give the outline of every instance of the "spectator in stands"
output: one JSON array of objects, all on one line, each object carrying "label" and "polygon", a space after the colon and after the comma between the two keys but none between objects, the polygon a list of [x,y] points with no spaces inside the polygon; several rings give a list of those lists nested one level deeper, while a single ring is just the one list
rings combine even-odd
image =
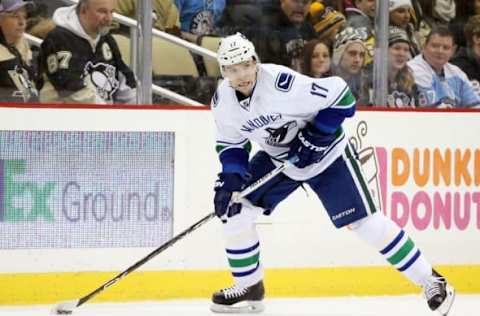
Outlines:
[{"label": "spectator in stands", "polygon": [[454,51],[454,43],[453,34],[445,27],[439,27],[432,30],[426,39],[426,43],[422,54],[417,55],[414,59],[408,62],[408,66],[412,69],[419,92],[419,106],[429,106],[446,108],[475,106],[480,104],[480,99],[473,89],[473,88],[465,73],[458,67],[448,62],[452,56]]},{"label": "spectator in stands", "polygon": [[[426,38],[433,28],[440,26],[447,27],[454,18],[456,8],[454,0],[411,0],[413,5],[412,16],[412,20],[422,49],[424,47]],[[470,2],[474,0],[466,0]]]},{"label": "spectator in stands", "polygon": [[438,24],[444,25],[448,25],[449,22],[455,18],[456,5],[455,0],[434,0],[430,2],[434,2],[433,16],[437,21]]},{"label": "spectator in stands", "polygon": [[405,31],[410,41],[411,57],[415,56],[420,53],[421,49],[420,42],[415,31],[414,26],[411,22],[411,11],[413,10],[411,0],[389,0],[389,17],[390,25],[398,27]]},{"label": "spectator in stands", "polygon": [[419,6],[422,13],[420,19],[425,20],[428,25],[432,28],[439,26],[447,26],[449,22],[455,18],[456,5],[454,0],[416,0]]},{"label": "spectator in stands", "polygon": [[311,4],[309,11],[308,20],[313,26],[317,34],[317,39],[324,41],[324,42],[333,43],[335,38],[336,34],[345,27],[346,23],[346,19],[344,15],[340,12],[332,8],[333,7],[326,6],[321,2],[316,1]]},{"label": "spectator in stands", "polygon": [[348,27],[337,34],[332,59],[334,74],[343,78],[347,83],[355,97],[360,105],[371,105],[371,99],[370,95],[372,86],[371,82],[372,76],[371,69],[365,67],[365,61],[367,52],[367,48],[365,44],[363,35],[356,28]]},{"label": "spectator in stands", "polygon": [[376,0],[354,0],[353,3],[355,7],[350,7],[345,9],[348,25],[354,28],[365,28],[370,33],[372,33],[374,29],[374,20],[376,12]]},{"label": "spectator in stands", "polygon": [[234,34],[237,32],[244,32],[253,26],[257,25],[266,19],[269,19],[278,9],[278,3],[271,0],[226,0],[226,5],[221,19],[219,23],[220,31],[218,32],[222,35],[229,35]]},{"label": "spectator in stands", "polygon": [[467,47],[467,41],[464,34],[464,27],[470,17],[476,15],[480,14],[480,0],[456,0],[456,15],[454,19],[450,22],[449,27],[454,35],[455,42],[457,46],[462,47]]},{"label": "spectator in stands", "polygon": [[423,49],[424,44],[427,36],[430,32],[432,28],[430,23],[427,21],[431,21],[431,17],[429,20],[424,12],[422,4],[420,2],[424,0],[411,0],[412,5],[412,9],[410,11],[411,21],[414,27],[418,41],[419,39],[419,44],[420,50]]},{"label": "spectator in stands", "polygon": [[317,0],[317,2],[322,2],[326,7],[330,7],[339,12],[343,15],[345,15],[345,8],[346,6],[345,1],[341,0]]},{"label": "spectator in stands", "polygon": [[371,66],[373,62],[374,53],[375,49],[374,21],[376,12],[376,0],[353,0],[354,7],[349,7],[345,8],[347,20],[347,26],[354,27],[361,35],[362,33],[363,40],[367,49],[367,53],[365,59],[365,65]]},{"label": "spectator in stands", "polygon": [[[172,0],[152,0],[153,12],[153,25],[156,29],[167,32],[176,36],[180,36],[180,27],[179,12],[176,6]],[[137,19],[137,4],[139,0],[117,0],[116,5],[115,11],[120,14],[129,17],[133,19]]]},{"label": "spectator in stands", "polygon": [[14,0],[2,0],[0,7],[0,97],[2,102],[31,102],[37,100],[38,94],[34,84],[35,75],[32,66],[32,53],[24,35],[27,23],[27,6],[32,4],[32,1]]},{"label": "spectator in stands", "polygon": [[418,96],[418,92],[412,72],[407,65],[407,61],[411,59],[410,49],[411,43],[407,33],[402,28],[391,26],[389,29],[388,67],[388,89],[387,106],[396,108],[405,107],[415,107]]},{"label": "spectator in stands", "polygon": [[280,0],[280,10],[273,16],[271,20],[263,21],[264,24],[259,28],[256,26],[250,29],[247,36],[251,38],[255,44],[261,62],[280,64],[301,72],[303,62],[302,53],[305,41],[311,40],[316,37],[315,31],[310,23],[306,21],[306,17],[309,11],[311,0]]},{"label": "spectator in stands", "polygon": [[[345,8],[354,7],[354,3],[353,5],[354,0],[343,0],[343,2],[344,9]],[[342,1],[342,0],[338,0],[338,1]]]},{"label": "spectator in stands", "polygon": [[332,49],[328,44],[318,39],[313,39],[305,44],[303,52],[304,60],[304,68],[303,73],[311,77],[318,78],[328,77],[332,75],[331,67]]},{"label": "spectator in stands", "polygon": [[216,34],[216,27],[222,16],[225,6],[225,0],[174,0],[180,14],[180,18],[182,37],[187,40],[196,43],[198,43],[199,36],[204,35],[212,35]]},{"label": "spectator in stands", "polygon": [[480,97],[480,15],[471,16],[465,26],[465,37],[467,41],[467,47],[462,47],[459,51],[457,55],[453,58],[451,62],[462,69],[466,74],[471,82],[474,89]]},{"label": "spectator in stands", "polygon": [[51,18],[55,10],[59,7],[67,5],[65,1],[61,0],[35,0],[35,9],[29,15],[27,23],[27,33],[36,37],[43,39],[55,26],[55,25]]},{"label": "spectator in stands", "polygon": [[57,9],[53,17],[56,27],[47,36],[41,45],[40,60],[40,68],[43,80],[39,84],[41,102],[48,102],[113,103],[134,103],[136,99],[136,81],[133,73],[122,60],[118,46],[109,32],[112,21],[115,0],[80,0],[77,5]]},{"label": "spectator in stands", "polygon": [[70,0],[34,0],[35,6],[38,10],[37,12],[39,12],[42,16],[51,18],[56,10],[60,7],[68,6],[72,4],[71,3]]}]

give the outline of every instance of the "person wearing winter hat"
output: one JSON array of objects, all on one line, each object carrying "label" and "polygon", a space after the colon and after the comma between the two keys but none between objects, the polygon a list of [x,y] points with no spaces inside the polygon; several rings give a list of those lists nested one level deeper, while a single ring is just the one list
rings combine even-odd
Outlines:
[{"label": "person wearing winter hat", "polygon": [[365,69],[365,61],[367,53],[367,48],[364,41],[364,35],[356,29],[351,27],[348,27],[336,35],[332,59],[334,74],[340,76],[347,82],[355,97],[359,100],[359,104],[365,105],[370,103],[369,90],[372,86],[367,83],[369,78],[367,69]]},{"label": "person wearing winter hat", "polygon": [[389,0],[390,23],[399,27],[405,28],[410,21],[411,21],[411,17],[410,10],[412,6],[411,0]]},{"label": "person wearing winter hat", "polygon": [[413,57],[420,53],[421,49],[419,36],[415,30],[415,28],[411,20],[411,12],[413,9],[412,5],[411,0],[389,0],[389,17],[390,25],[398,27],[404,30],[409,38],[410,44],[410,52]]},{"label": "person wearing winter hat", "polygon": [[32,1],[14,0],[2,0],[0,6],[0,97],[2,101],[13,102],[27,102],[36,101],[38,94],[35,88],[34,83],[35,74],[32,65],[32,53],[25,37],[25,31],[27,24],[27,7],[33,5]]},{"label": "person wearing winter hat", "polygon": [[353,0],[354,7],[348,7],[345,9],[345,13],[347,20],[347,26],[354,28],[360,32],[364,34],[363,40],[367,50],[365,61],[365,65],[369,65],[373,63],[373,59],[375,47],[375,20],[376,8],[377,0]]},{"label": "person wearing winter hat", "polygon": [[399,27],[389,26],[388,57],[388,86],[387,107],[415,107],[418,94],[417,89],[412,72],[407,66],[407,62],[411,59],[410,50],[411,43],[405,31]]},{"label": "person wearing winter hat", "polygon": [[310,6],[308,17],[308,19],[313,26],[317,34],[317,39],[326,42],[332,43],[336,35],[339,31],[345,27],[346,23],[346,19],[344,15],[340,12],[333,9],[332,7],[326,6],[323,3],[315,1]]},{"label": "person wearing winter hat", "polygon": [[30,8],[34,6],[34,5],[33,1],[29,0],[1,0],[0,3],[0,13],[9,12],[14,12],[22,8]]}]

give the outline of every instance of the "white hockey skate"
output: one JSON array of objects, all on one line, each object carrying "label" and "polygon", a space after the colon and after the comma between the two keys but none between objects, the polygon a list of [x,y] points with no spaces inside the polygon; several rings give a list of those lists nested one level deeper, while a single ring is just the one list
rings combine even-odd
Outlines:
[{"label": "white hockey skate", "polygon": [[446,279],[434,270],[433,269],[432,275],[429,280],[427,284],[423,287],[424,293],[423,291],[424,296],[427,300],[429,306],[432,311],[437,311],[439,315],[443,316],[447,316],[449,312],[454,301],[455,296],[455,292],[454,288],[447,283]]},{"label": "white hockey skate", "polygon": [[261,313],[264,309],[263,300],[265,292],[263,282],[262,280],[257,283],[249,287],[241,287],[233,286],[229,288],[223,289],[213,294],[212,299],[211,311],[218,313]]}]

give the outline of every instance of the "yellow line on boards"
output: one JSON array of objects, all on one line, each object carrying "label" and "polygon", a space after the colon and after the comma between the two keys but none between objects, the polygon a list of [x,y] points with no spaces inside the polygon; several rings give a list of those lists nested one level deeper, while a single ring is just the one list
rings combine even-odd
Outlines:
[{"label": "yellow line on boards", "polygon": [[[390,295],[397,295],[419,293],[420,289],[411,284],[406,278],[391,267],[337,267],[333,268],[266,269],[265,283],[268,297],[292,297]],[[214,291],[231,285],[232,280],[228,271],[144,271],[134,272],[96,296],[92,301],[123,301],[156,300],[192,298],[210,298]],[[83,272],[67,273],[34,273],[0,274],[0,305],[31,304],[45,304],[72,299],[77,299],[87,294],[115,276],[117,272]],[[480,265],[448,265],[435,268],[446,277],[459,293],[480,293]]]}]

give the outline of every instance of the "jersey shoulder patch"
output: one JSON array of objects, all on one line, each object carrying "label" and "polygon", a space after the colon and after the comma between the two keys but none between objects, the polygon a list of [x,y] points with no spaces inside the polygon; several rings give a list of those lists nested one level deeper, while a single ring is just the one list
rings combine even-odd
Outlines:
[{"label": "jersey shoulder patch", "polygon": [[284,92],[288,92],[291,88],[295,79],[295,77],[293,74],[285,72],[280,72],[277,76],[277,77],[275,81],[275,88],[280,91]]}]

